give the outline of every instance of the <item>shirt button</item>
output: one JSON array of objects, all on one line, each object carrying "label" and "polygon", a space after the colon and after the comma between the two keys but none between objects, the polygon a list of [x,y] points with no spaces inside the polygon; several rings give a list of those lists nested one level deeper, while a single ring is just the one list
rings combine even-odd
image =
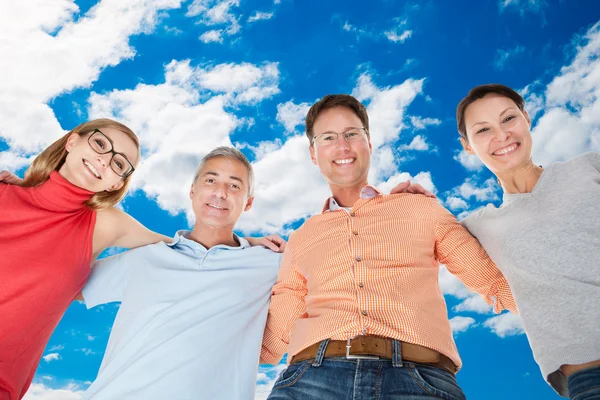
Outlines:
[{"label": "shirt button", "polygon": [[363,316],[367,316],[368,315],[367,311],[363,310],[362,309],[361,313]]},{"label": "shirt button", "polygon": [[365,287],[364,286],[364,283],[360,282],[359,284],[358,282],[358,287],[361,288]]},{"label": "shirt button", "polygon": [[350,215],[351,217],[355,217],[355,212],[351,212]]},{"label": "shirt button", "polygon": [[353,235],[358,235],[358,231],[355,230],[351,233],[353,233]]},{"label": "shirt button", "polygon": [[359,255],[357,258],[356,256],[356,261],[358,262],[362,261],[362,259]]}]

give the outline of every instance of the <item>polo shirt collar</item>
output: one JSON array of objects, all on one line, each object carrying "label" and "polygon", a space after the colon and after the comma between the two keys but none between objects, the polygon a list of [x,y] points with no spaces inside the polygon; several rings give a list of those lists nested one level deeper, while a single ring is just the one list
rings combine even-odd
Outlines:
[{"label": "polo shirt collar", "polygon": [[[203,245],[188,238],[191,233],[191,230],[179,230],[175,235],[172,242],[167,244],[168,246],[173,247],[177,245],[183,245],[189,247],[193,249],[198,248],[202,249],[204,251],[208,251]],[[215,246],[212,248],[219,247],[232,250],[244,249],[252,246],[249,243],[246,239],[240,237],[234,233],[233,235],[236,240],[240,243],[240,246],[236,246],[220,245]]]},{"label": "polo shirt collar", "polygon": [[[371,199],[383,194],[378,189],[371,185],[366,185],[361,189],[360,196],[361,199]],[[332,195],[326,201],[323,206],[322,213],[330,211],[335,211],[343,208],[336,202],[336,201]]]}]

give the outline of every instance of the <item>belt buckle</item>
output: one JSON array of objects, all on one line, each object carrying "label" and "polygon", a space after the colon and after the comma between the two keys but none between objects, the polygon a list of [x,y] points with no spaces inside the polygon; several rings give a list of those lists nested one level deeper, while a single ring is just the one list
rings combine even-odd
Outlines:
[{"label": "belt buckle", "polygon": [[377,356],[367,355],[352,355],[350,354],[351,344],[351,340],[353,339],[347,339],[346,350],[346,358],[352,360],[352,359],[356,359],[361,360],[361,359],[365,360],[378,360],[381,358]]}]

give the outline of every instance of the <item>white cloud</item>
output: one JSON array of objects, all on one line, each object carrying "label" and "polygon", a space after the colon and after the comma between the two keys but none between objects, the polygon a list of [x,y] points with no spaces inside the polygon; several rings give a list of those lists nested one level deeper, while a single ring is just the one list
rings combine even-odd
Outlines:
[{"label": "white cloud", "polygon": [[13,172],[25,167],[29,165],[33,160],[34,156],[28,156],[20,155],[20,152],[12,151],[4,151],[0,153],[0,170],[8,170]]},{"label": "white cloud", "polygon": [[531,120],[535,120],[536,116],[543,110],[544,104],[544,99],[543,94],[536,93],[541,85],[539,80],[528,85],[522,89],[518,91],[525,100],[525,108]]},{"label": "white cloud", "polygon": [[477,294],[473,294],[464,300],[452,309],[456,312],[462,312],[466,311],[469,312],[473,312],[481,314],[488,314],[493,312],[492,307],[485,302],[481,296]]},{"label": "white cloud", "polygon": [[462,185],[454,189],[453,194],[460,194],[460,196],[467,200],[471,199],[473,197],[480,202],[487,202],[497,200],[499,199],[497,192],[499,188],[496,183],[495,178],[490,178],[485,181],[482,186],[476,186],[471,178],[468,178]]},{"label": "white cloud", "polygon": [[476,171],[481,170],[484,165],[477,155],[472,155],[468,153],[464,150],[460,150],[455,154],[454,159],[462,165],[469,170]]},{"label": "white cloud", "polygon": [[342,26],[342,30],[356,34],[357,38],[366,37],[375,40],[380,40],[384,38],[394,43],[403,43],[413,35],[413,31],[405,28],[408,24],[406,19],[393,18],[395,26],[382,32],[369,26],[365,27],[357,27],[346,20]]},{"label": "white cloud", "polygon": [[9,144],[11,152],[21,151],[29,154],[38,152],[64,132],[47,102],[61,94],[79,88],[89,87],[98,77],[103,69],[116,65],[124,59],[135,57],[135,50],[128,43],[132,35],[152,32],[158,20],[160,11],[179,7],[181,0],[168,0],[150,1],[146,0],[106,1],[100,2],[74,22],[78,9],[71,1],[61,0],[51,1],[37,0],[24,2],[1,2],[0,7],[0,21],[4,34],[19,40],[0,40],[0,136]]},{"label": "white cloud", "polygon": [[296,104],[291,100],[287,102],[277,105],[277,113],[276,120],[284,126],[286,133],[292,133],[296,131],[296,126],[304,124],[305,118],[308,111],[310,107],[310,104],[305,102],[300,104]]},{"label": "white cloud", "polygon": [[75,351],[80,352],[86,355],[86,356],[96,354],[96,352],[91,349],[87,348],[83,348],[79,349],[75,349]]},{"label": "white cloud", "polygon": [[221,30],[211,30],[202,34],[199,38],[202,42],[207,43],[211,43],[215,42],[218,43],[222,43],[223,39],[222,35],[223,31]]},{"label": "white cloud", "polygon": [[383,34],[391,41],[395,43],[399,43],[398,42],[402,43],[406,40],[412,36],[412,30],[405,30],[401,33],[399,35],[399,32],[394,30],[390,31],[387,31]]},{"label": "white cloud", "polygon": [[413,139],[409,145],[403,145],[399,147],[399,150],[408,150],[425,151],[429,149],[429,144],[428,144],[423,136],[418,135],[413,138]]},{"label": "white cloud", "polygon": [[223,64],[210,68],[191,67],[189,60],[170,62],[165,68],[165,82],[157,85],[139,84],[132,90],[116,90],[103,94],[92,93],[89,100],[89,113],[92,118],[100,115],[111,116],[127,124],[136,132],[140,132],[140,140],[146,154],[134,176],[132,186],[144,190],[148,196],[155,198],[160,207],[174,213],[187,210],[189,205],[189,186],[196,167],[203,156],[217,146],[231,145],[230,134],[246,122],[225,109],[233,105],[253,104],[278,92],[278,69],[276,63],[268,63],[258,66],[246,63],[238,64]]},{"label": "white cloud", "polygon": [[67,387],[59,389],[53,389],[41,383],[33,383],[23,398],[23,400],[80,400],[84,392],[80,389],[79,385],[73,384],[66,385]]},{"label": "white cloud", "polygon": [[258,375],[257,376],[257,382],[255,394],[255,400],[266,400],[271,391],[274,384],[281,371],[286,368],[286,363],[281,363],[274,366],[260,366]]},{"label": "white cloud", "polygon": [[60,354],[56,352],[54,353],[50,353],[42,357],[44,360],[45,361],[48,363],[55,360],[60,360],[61,358]]},{"label": "white cloud", "polygon": [[[186,16],[199,18],[198,23],[208,26],[221,26],[221,28],[212,32],[218,32],[220,40],[211,40],[214,42],[222,42],[222,36],[225,35],[229,36],[237,34],[241,29],[239,22],[240,17],[234,13],[234,8],[239,7],[239,0],[194,0],[188,7]],[[217,36],[217,34],[207,32],[200,37],[203,41]]]},{"label": "white cloud", "polygon": [[563,67],[560,72],[547,87],[544,95],[544,113],[538,120],[532,132],[534,139],[534,145],[532,155],[535,163],[545,165],[553,162],[566,160],[587,151],[600,151],[600,59],[598,55],[600,51],[600,21],[594,25],[581,38],[576,38],[577,52],[571,63]]},{"label": "white cloud", "polygon": [[458,197],[452,196],[451,196],[446,199],[445,205],[446,204],[450,210],[454,211],[459,210],[463,210],[468,208],[468,204],[462,199]]},{"label": "white cloud", "polygon": [[281,148],[266,155],[253,165],[257,181],[255,190],[256,196],[253,208],[248,212],[244,213],[236,228],[248,232],[258,230],[266,232],[273,232],[282,230],[285,225],[319,212],[326,198],[330,196],[328,186],[321,176],[317,167],[312,164],[309,153],[307,138],[303,135],[295,135],[288,138]]},{"label": "white cloud", "polygon": [[547,2],[544,0],[499,0],[499,8],[501,12],[508,9],[517,10],[523,16],[527,12],[539,13],[547,6]]},{"label": "white cloud", "polygon": [[472,295],[472,294],[460,280],[455,276],[448,271],[445,265],[440,265],[438,277],[438,282],[441,290],[444,295],[450,295],[457,298],[462,299],[466,298]]},{"label": "white cloud", "polygon": [[411,116],[410,119],[411,123],[416,130],[420,130],[424,129],[428,126],[433,125],[433,126],[437,126],[441,124],[441,120],[440,120],[436,118],[424,118],[417,116]]},{"label": "white cloud", "polygon": [[263,20],[267,20],[271,19],[274,15],[274,13],[272,12],[258,12],[258,11],[248,18],[248,23],[250,23]]},{"label": "white cloud", "polygon": [[523,46],[517,46],[514,48],[505,50],[497,49],[495,58],[494,62],[494,66],[498,69],[503,69],[507,64],[510,60],[523,53],[524,53],[525,49]]},{"label": "white cloud", "polygon": [[524,334],[524,330],[522,326],[520,317],[512,313],[504,313],[497,316],[490,318],[484,322],[484,326],[490,329],[494,333],[500,337],[512,336],[522,334]]},{"label": "white cloud", "polygon": [[371,133],[371,141],[373,145],[374,151],[385,144],[391,143],[399,138],[400,133],[405,127],[404,121],[406,108],[422,90],[424,79],[417,80],[413,79],[408,79],[401,84],[389,87],[378,88],[373,84],[371,76],[367,73],[364,73],[359,77],[357,86],[353,89],[352,94],[360,100],[364,102],[368,102],[367,109],[371,123],[370,129]]},{"label": "white cloud", "polygon": [[278,150],[283,146],[281,139],[277,138],[273,141],[263,141],[259,142],[256,146],[246,143],[235,143],[236,147],[241,149],[246,148],[250,149],[254,153],[255,157],[255,162],[259,161],[269,154]]},{"label": "white cloud", "polygon": [[391,190],[393,188],[400,183],[409,180],[414,184],[419,184],[429,191],[435,194],[436,189],[432,181],[430,172],[421,172],[413,177],[409,174],[405,172],[401,173],[397,173],[392,176],[387,180],[377,185],[380,190],[384,193],[389,193]]},{"label": "white cloud", "polygon": [[464,332],[470,328],[477,325],[475,319],[470,317],[456,316],[449,320],[450,324],[453,334],[456,334]]}]

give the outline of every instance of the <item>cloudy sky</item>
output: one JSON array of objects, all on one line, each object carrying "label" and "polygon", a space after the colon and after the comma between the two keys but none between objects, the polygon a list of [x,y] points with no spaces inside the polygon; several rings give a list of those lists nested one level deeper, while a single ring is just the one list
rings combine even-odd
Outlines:
[{"label": "cloudy sky", "polygon": [[[455,106],[473,85],[499,82],[518,89],[526,98],[528,111],[534,118],[534,162],[545,165],[591,150],[600,151],[600,4],[596,0],[561,1],[541,0],[434,1],[186,0],[30,0],[0,3],[0,168],[22,173],[35,154],[77,124],[97,117],[112,117],[129,125],[141,138],[144,160],[135,174],[133,190],[123,203],[124,209],[152,229],[168,235],[190,225],[188,192],[193,172],[200,158],[217,145],[236,145],[253,161],[258,179],[254,207],[242,219],[237,228],[241,234],[279,233],[285,237],[321,206],[329,191],[310,159],[303,131],[303,118],[310,104],[327,93],[352,93],[369,108],[374,156],[370,180],[385,191],[409,177],[436,192],[441,202],[460,218],[489,202],[499,203],[500,192],[489,172],[459,149],[454,116]],[[456,340],[465,364],[457,379],[470,399],[558,399],[540,376],[518,318],[506,313],[495,317],[488,306],[467,291],[442,266],[440,278]],[[67,312],[47,347],[27,400],[76,399],[96,376],[118,304],[88,310],[81,304],[74,304]],[[257,378],[257,399],[264,399],[282,366],[260,366]]]}]

